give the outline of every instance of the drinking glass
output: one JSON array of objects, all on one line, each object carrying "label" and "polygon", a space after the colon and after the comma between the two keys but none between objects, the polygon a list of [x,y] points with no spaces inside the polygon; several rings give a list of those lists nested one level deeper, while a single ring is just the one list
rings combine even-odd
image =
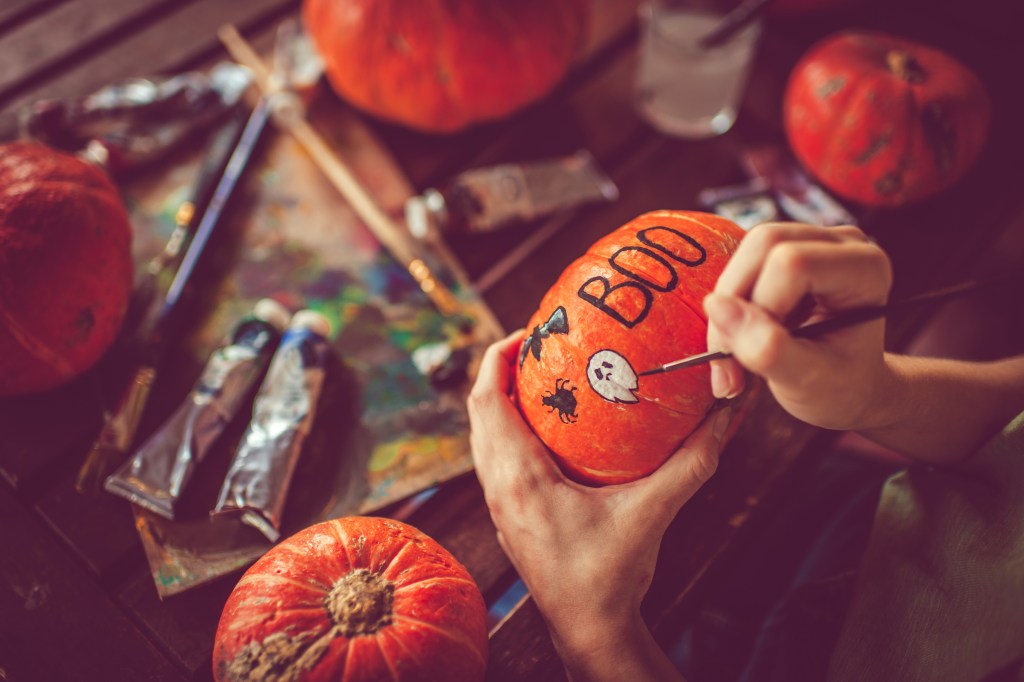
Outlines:
[{"label": "drinking glass", "polygon": [[700,46],[700,40],[715,28],[724,15],[720,5],[700,0],[649,0],[640,5],[641,35],[639,60],[635,86],[636,109],[653,126],[666,134],[687,138],[703,138],[722,134],[731,128],[735,120],[760,31],[759,21],[754,20],[723,44],[708,48]]}]

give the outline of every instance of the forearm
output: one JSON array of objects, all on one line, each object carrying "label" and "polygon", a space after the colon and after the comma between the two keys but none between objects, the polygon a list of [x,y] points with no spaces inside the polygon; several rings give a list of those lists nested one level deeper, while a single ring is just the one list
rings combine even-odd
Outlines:
[{"label": "forearm", "polygon": [[868,410],[857,431],[877,442],[921,461],[934,464],[949,464],[967,456],[1024,409],[1024,356],[998,361],[981,363],[886,354],[886,378],[878,388],[872,408]]},{"label": "forearm", "polygon": [[629,680],[633,682],[685,682],[681,675],[656,642],[641,618],[637,615],[630,624],[619,627],[606,623],[577,623],[571,632],[560,632],[557,628],[551,627],[552,638],[565,667],[568,678],[574,682],[596,682]]}]

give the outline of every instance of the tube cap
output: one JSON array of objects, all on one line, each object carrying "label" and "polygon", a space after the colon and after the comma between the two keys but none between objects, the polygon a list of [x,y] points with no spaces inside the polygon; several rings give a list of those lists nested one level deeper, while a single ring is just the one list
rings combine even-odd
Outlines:
[{"label": "tube cap", "polygon": [[326,338],[330,335],[332,326],[329,320],[322,314],[316,311],[308,309],[297,311],[292,317],[288,326],[292,329],[307,329]]},{"label": "tube cap", "polygon": [[270,324],[279,331],[283,331],[288,325],[291,314],[287,308],[276,300],[269,298],[263,298],[258,301],[253,309],[253,316]]}]

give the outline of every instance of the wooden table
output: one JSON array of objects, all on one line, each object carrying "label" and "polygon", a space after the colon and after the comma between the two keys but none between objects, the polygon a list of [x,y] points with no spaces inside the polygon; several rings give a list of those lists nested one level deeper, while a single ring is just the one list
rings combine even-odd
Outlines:
[{"label": "wooden table", "polygon": [[[971,176],[942,197],[910,209],[861,214],[861,224],[890,252],[896,268],[896,295],[913,293],[1003,264],[1024,262],[1024,194],[1019,190],[1024,133],[1017,69],[1023,63],[1021,47],[1009,47],[1020,23],[1012,3],[917,0],[901,3],[871,2],[803,18],[773,17],[767,27],[738,125],[721,138],[693,143],[667,138],[646,127],[631,110],[630,95],[636,52],[635,1],[596,0],[594,37],[579,64],[554,94],[519,115],[448,138],[432,137],[369,121],[418,189],[436,185],[460,170],[488,163],[538,158],[589,148],[622,189],[617,203],[582,209],[534,255],[488,286],[485,297],[507,329],[522,326],[558,273],[599,236],[644,211],[657,208],[693,208],[698,190],[743,180],[736,156],[747,145],[781,141],[780,96],[789,69],[805,47],[822,35],[846,25],[881,28],[944,46],[976,69],[992,92],[995,112],[991,143]],[[74,492],[73,477],[99,424],[99,406],[82,381],[47,395],[0,402],[0,680],[209,679],[212,638],[220,610],[237,574],[162,602],[158,599],[126,504],[108,495],[89,499]],[[11,138],[18,109],[39,98],[83,94],[119,78],[204,67],[225,56],[214,34],[221,23],[234,22],[258,47],[268,47],[277,22],[298,12],[295,0],[7,0],[0,9],[0,138]],[[659,567],[643,610],[658,639],[668,643],[692,618],[707,582],[746,539],[770,522],[773,500],[799,492],[800,470],[831,438],[787,417],[766,394],[724,456],[717,476],[680,514],[663,544]],[[466,476],[442,487],[409,520],[451,550],[470,570],[491,606],[513,585],[516,575],[499,548],[475,477]],[[491,638],[488,680],[561,679],[562,672],[536,607],[524,598],[495,625]],[[525,234],[521,230],[477,238],[452,246],[472,278],[482,277]],[[903,347],[928,312],[896,319],[890,326],[891,346]]]}]

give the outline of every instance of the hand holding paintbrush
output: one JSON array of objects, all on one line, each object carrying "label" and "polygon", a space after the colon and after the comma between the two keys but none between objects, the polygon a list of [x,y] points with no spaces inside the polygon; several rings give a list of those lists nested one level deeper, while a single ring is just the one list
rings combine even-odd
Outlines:
[{"label": "hand holding paintbrush", "polygon": [[[790,335],[796,339],[814,339],[821,338],[832,332],[888,316],[894,313],[908,311],[929,304],[934,304],[974,292],[980,289],[1005,282],[1007,278],[1002,277],[981,281],[967,281],[959,284],[930,291],[888,304],[850,308],[813,323],[803,325],[790,329]],[[678,370],[732,357],[732,353],[726,351],[716,350],[693,355],[663,364],[658,367],[637,373],[639,377]]]}]

